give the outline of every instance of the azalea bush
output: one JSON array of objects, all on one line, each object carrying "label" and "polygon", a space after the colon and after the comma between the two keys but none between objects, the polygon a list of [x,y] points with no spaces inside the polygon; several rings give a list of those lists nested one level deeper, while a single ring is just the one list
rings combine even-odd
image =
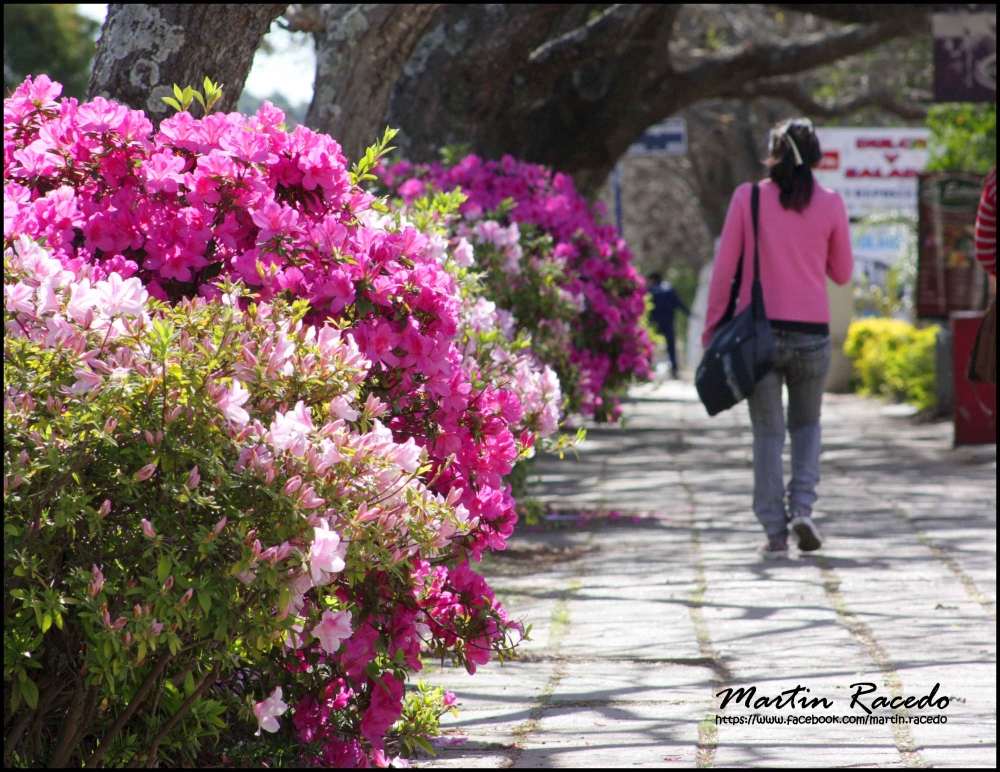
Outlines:
[{"label": "azalea bush", "polygon": [[[243,304],[239,285],[224,286],[218,298],[185,300],[172,307],[149,299],[139,280],[112,273],[95,281],[88,264],[75,274],[23,236],[5,255],[5,697],[13,720],[4,743],[9,761],[47,760],[49,764],[193,764],[223,729],[229,739],[275,730],[289,709],[300,758],[336,765],[384,760],[385,736],[402,711],[406,673],[420,669],[420,646],[478,661],[493,648],[504,652],[518,635],[478,576],[459,565],[446,621],[436,614],[447,575],[441,567],[458,562],[463,540],[476,526],[454,487],[448,497],[431,491],[420,477],[427,471],[426,452],[411,439],[398,443],[382,422],[388,405],[359,391],[372,367],[352,338],[331,325],[303,325],[307,303]],[[247,761],[267,759],[260,747]]]},{"label": "azalea bush", "polygon": [[577,193],[569,176],[507,156],[499,161],[486,161],[471,154],[454,164],[416,165],[402,160],[379,171],[380,181],[409,208],[442,192],[460,190],[467,197],[459,209],[461,217],[449,224],[452,233],[469,246],[467,259],[484,275],[485,295],[501,309],[505,326],[529,332],[534,353],[557,374],[568,401],[567,409],[603,420],[615,420],[620,412],[617,397],[631,380],[649,378],[652,345],[640,321],[644,310],[645,283],[632,264],[631,252],[613,226],[600,223],[601,212]]},{"label": "azalea bush", "polygon": [[[405,217],[359,187],[387,146],[388,136],[350,172],[336,142],[300,126],[286,133],[281,113],[266,102],[255,116],[179,113],[154,129],[142,113],[105,100],[58,100],[59,86],[41,76],[20,86],[5,102],[5,248],[21,245],[6,257],[5,332],[7,411],[5,478],[23,522],[8,534],[5,588],[20,593],[18,625],[4,627],[8,754],[33,761],[133,763],[212,761],[205,739],[226,724],[222,748],[231,762],[386,763],[387,745],[410,747],[427,721],[428,698],[403,694],[406,674],[420,669],[419,652],[449,657],[472,672],[495,652],[508,655],[521,632],[470,565],[486,550],[503,548],[517,518],[506,474],[558,425],[563,399],[555,373],[539,365],[525,338],[504,329],[505,320],[466,268],[465,244],[439,227],[460,197]],[[108,305],[107,287],[127,287],[141,307]],[[49,716],[76,729],[55,735],[25,731]]]}]

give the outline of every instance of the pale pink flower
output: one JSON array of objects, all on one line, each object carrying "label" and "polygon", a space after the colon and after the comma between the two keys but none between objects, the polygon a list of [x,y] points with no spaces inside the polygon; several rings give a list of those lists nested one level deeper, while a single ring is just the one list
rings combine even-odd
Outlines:
[{"label": "pale pink flower", "polygon": [[350,399],[346,396],[342,395],[333,399],[330,404],[330,411],[333,416],[349,421],[356,421],[358,417],[358,411],[352,407]]},{"label": "pale pink flower", "polygon": [[282,687],[276,687],[271,695],[263,701],[256,704],[253,710],[260,726],[256,734],[260,735],[261,730],[273,733],[279,729],[279,723],[276,718],[287,711],[288,706],[282,699]]},{"label": "pale pink flower", "polygon": [[390,457],[402,468],[409,473],[415,472],[419,465],[422,455],[422,448],[416,444],[413,438],[409,438],[405,443],[397,444],[390,453]]},{"label": "pale pink flower", "polygon": [[228,519],[225,515],[224,517],[220,519],[214,527],[212,533],[213,536],[218,536],[221,532],[227,523]]},{"label": "pale pink flower", "polygon": [[110,500],[105,500],[98,511],[98,517],[103,519],[105,517],[110,513],[112,506]]},{"label": "pale pink flower", "polygon": [[216,398],[216,403],[222,412],[237,428],[241,428],[249,422],[250,418],[248,412],[242,408],[249,398],[249,392],[239,380],[233,379],[231,387]]},{"label": "pale pink flower", "polygon": [[328,583],[332,574],[338,573],[344,570],[345,564],[346,545],[341,543],[340,536],[329,528],[325,520],[321,520],[320,527],[314,528],[314,540],[310,547],[308,558],[313,585],[324,585]]},{"label": "pale pink flower", "polygon": [[352,615],[350,611],[333,612],[325,611],[320,621],[313,629],[312,635],[319,640],[322,648],[329,654],[333,655],[338,651],[342,642],[352,635]]},{"label": "pale pink flower", "polygon": [[308,436],[314,427],[310,417],[311,409],[304,406],[304,402],[300,400],[293,409],[285,413],[276,413],[275,419],[272,423],[269,435],[271,445],[277,451],[287,450],[294,456],[303,456],[308,446]]},{"label": "pale pink flower", "polygon": [[121,314],[136,316],[141,314],[148,295],[140,280],[134,277],[124,280],[118,273],[111,273],[105,281],[96,282],[94,288],[100,297],[99,308],[102,314],[107,317],[117,316]]},{"label": "pale pink flower", "polygon": [[185,485],[188,489],[192,491],[196,489],[200,483],[201,479],[198,466],[194,466],[189,473]]},{"label": "pale pink flower", "polygon": [[141,521],[141,528],[144,535],[149,538],[155,538],[156,534],[149,520],[144,518]]},{"label": "pale pink flower", "polygon": [[474,250],[472,245],[465,237],[459,239],[458,243],[453,251],[453,257],[456,263],[461,267],[470,267],[474,261]]},{"label": "pale pink flower", "polygon": [[85,394],[99,387],[103,382],[103,377],[88,368],[79,368],[74,371],[74,375],[79,379],[69,388],[72,394]]},{"label": "pale pink flower", "polygon": [[5,307],[8,312],[15,313],[29,313],[34,311],[35,305],[32,298],[34,293],[33,288],[23,282],[4,286],[5,302]]}]

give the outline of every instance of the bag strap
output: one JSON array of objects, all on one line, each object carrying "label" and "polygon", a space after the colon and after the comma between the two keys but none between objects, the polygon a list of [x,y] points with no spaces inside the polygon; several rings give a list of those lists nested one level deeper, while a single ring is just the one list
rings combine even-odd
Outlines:
[{"label": "bag strap", "polygon": [[[761,313],[759,318],[764,318],[762,288],[759,277],[758,223],[759,215],[759,186],[755,183],[752,188],[751,203],[752,222],[754,233],[754,280],[752,290],[752,301],[754,318],[758,318],[758,311],[756,307],[759,299]],[[729,301],[725,312],[718,325],[721,327],[733,318],[738,304],[738,299],[742,283],[744,264],[744,253],[742,250],[739,261],[731,286]]]},{"label": "bag strap", "polygon": [[751,302],[753,318],[758,321],[766,319],[762,287],[760,276],[760,264],[758,240],[759,200],[759,186],[755,183],[752,190],[751,205],[752,219],[754,234],[754,278],[752,286],[752,298]]}]

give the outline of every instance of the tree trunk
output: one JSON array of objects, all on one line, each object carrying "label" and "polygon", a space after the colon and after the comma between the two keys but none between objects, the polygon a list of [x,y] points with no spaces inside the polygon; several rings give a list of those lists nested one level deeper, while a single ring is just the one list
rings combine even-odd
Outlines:
[{"label": "tree trunk", "polygon": [[288,6],[280,4],[110,4],[98,45],[87,97],[103,96],[143,111],[156,124],[174,112],[161,98],[172,95],[172,85],[201,87],[206,76],[223,86],[223,96],[216,109],[224,111],[235,110],[256,50],[271,24]]},{"label": "tree trunk", "polygon": [[331,135],[341,142],[346,158],[356,160],[381,131],[389,94],[414,48],[440,4],[323,4],[319,9],[324,29],[316,35],[317,65],[313,100],[305,124],[317,131]]}]

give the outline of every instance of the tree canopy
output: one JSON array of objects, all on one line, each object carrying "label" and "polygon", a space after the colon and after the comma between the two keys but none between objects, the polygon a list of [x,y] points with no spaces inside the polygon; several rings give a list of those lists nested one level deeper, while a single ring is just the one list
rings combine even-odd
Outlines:
[{"label": "tree canopy", "polygon": [[[358,4],[211,6],[212,12],[191,6],[111,4],[100,45],[90,92],[107,94],[156,114],[159,94],[172,84],[198,83],[207,73],[227,87],[225,110],[235,106],[254,51],[272,19],[283,13],[288,29],[313,33],[317,47],[316,92],[305,123],[336,138],[353,158],[387,125],[401,128],[397,143],[415,162],[435,159],[441,146],[462,145],[485,157],[498,157],[506,153],[572,174],[583,191],[592,195],[627,148],[649,125],[706,99],[780,97],[809,113],[837,115],[874,106],[912,119],[924,115],[901,91],[870,87],[865,79],[840,90],[835,99],[824,98],[800,75],[899,38],[929,32],[930,5],[774,5],[780,14],[810,22],[763,30],[752,25],[732,39],[685,24],[685,10],[702,6],[647,4],[460,4]],[[738,5],[722,9],[724,13],[739,13]]]}]

